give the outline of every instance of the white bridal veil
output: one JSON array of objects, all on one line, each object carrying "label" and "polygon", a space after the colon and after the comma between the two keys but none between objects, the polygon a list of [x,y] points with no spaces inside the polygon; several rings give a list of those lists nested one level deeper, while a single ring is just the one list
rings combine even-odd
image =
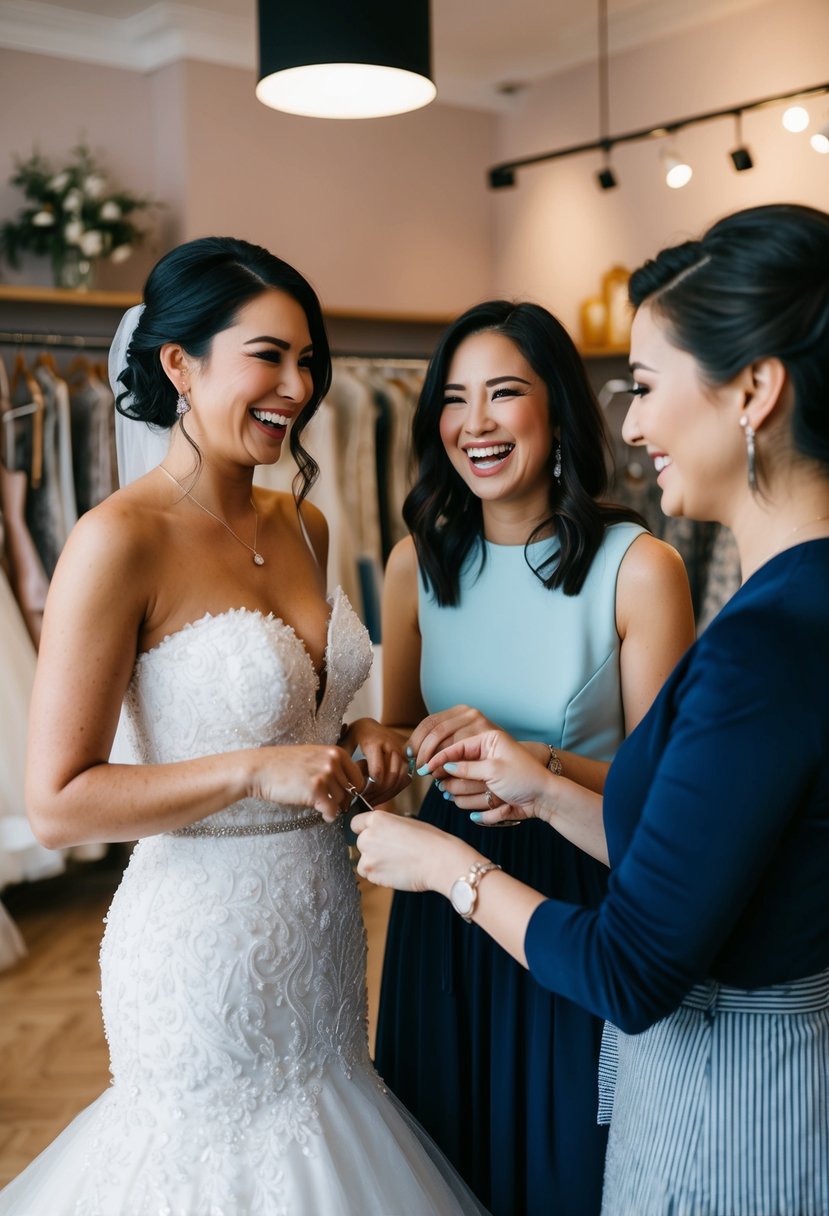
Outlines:
[{"label": "white bridal veil", "polygon": [[[123,487],[142,476],[161,463],[168,451],[171,430],[126,417],[116,410],[115,415],[115,430],[119,485]],[[113,393],[117,396],[125,390],[118,378],[127,365],[127,351],[133,334],[144,308],[142,303],[129,309],[122,318],[110,348],[108,364],[109,379]]]}]

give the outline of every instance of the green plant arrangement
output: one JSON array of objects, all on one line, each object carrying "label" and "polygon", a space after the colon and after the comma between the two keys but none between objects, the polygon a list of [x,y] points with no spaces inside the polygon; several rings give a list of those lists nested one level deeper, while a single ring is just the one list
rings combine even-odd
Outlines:
[{"label": "green plant arrangement", "polygon": [[4,222],[0,228],[0,249],[11,267],[19,268],[20,253],[27,252],[51,258],[56,286],[82,289],[91,287],[96,263],[103,259],[117,264],[126,260],[147,235],[134,221],[135,214],[160,205],[149,199],[140,198],[112,186],[86,146],[82,144],[71,151],[67,164],[56,170],[50,161],[35,151],[27,160],[18,160],[11,183],[22,190],[26,203],[16,220]]}]

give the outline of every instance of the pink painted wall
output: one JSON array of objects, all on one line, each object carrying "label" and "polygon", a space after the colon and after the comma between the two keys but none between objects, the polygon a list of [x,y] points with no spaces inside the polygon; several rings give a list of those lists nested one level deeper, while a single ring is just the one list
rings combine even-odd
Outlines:
[{"label": "pink painted wall", "polygon": [[[733,118],[681,131],[679,144],[696,171],[690,185],[678,191],[665,187],[654,142],[626,145],[613,152],[613,164],[621,184],[616,190],[601,192],[593,178],[601,163],[599,154],[588,154],[519,171],[515,188],[493,193],[496,232],[494,281],[497,292],[545,302],[578,337],[580,301],[596,292],[604,272],[617,262],[632,268],[666,244],[698,234],[708,223],[732,210],[765,202],[791,201],[829,208],[829,157],[813,153],[806,137],[787,134],[780,124],[782,105],[744,116],[742,136],[754,154],[755,169],[737,174],[727,155],[735,145]],[[610,84],[611,131],[624,132],[829,80],[829,5],[823,0],[778,0],[723,19],[711,26],[614,56],[611,43]],[[596,65],[573,70],[529,89],[499,124],[498,162],[598,138]],[[829,120],[829,95],[811,102],[812,130]]]},{"label": "pink painted wall", "polygon": [[[83,139],[97,154],[102,167],[109,171],[115,184],[138,195],[165,197],[159,185],[154,147],[155,127],[148,79],[138,73],[60,58],[0,50],[0,219],[12,219],[22,206],[22,194],[9,184],[16,156],[26,158],[36,149],[59,165],[63,157]],[[155,257],[151,248],[139,251],[134,258],[118,267],[103,267],[99,286],[129,289],[140,286]],[[0,264],[0,282],[51,284],[50,268],[45,258],[27,261],[21,274],[14,274],[5,263]]]},{"label": "pink painted wall", "polygon": [[486,295],[491,281],[492,207],[484,176],[495,152],[496,120],[491,114],[441,105],[399,117],[355,122],[324,122],[276,113],[255,100],[248,75],[240,70],[192,62],[187,64],[187,147],[190,175],[185,234],[192,237],[232,224],[238,234],[265,243],[308,273],[330,308],[451,313]]},{"label": "pink painted wall", "polygon": [[[278,114],[256,102],[250,72],[187,60],[148,75],[44,56],[0,51],[0,113],[15,115],[0,131],[0,217],[12,216],[20,206],[21,195],[8,184],[14,153],[28,154],[35,143],[46,154],[62,154],[84,136],[121,186],[162,199],[167,206],[157,217],[155,246],[121,267],[102,266],[98,286],[138,290],[156,254],[178,241],[211,233],[230,233],[265,244],[309,274],[328,308],[451,314],[488,294],[492,270],[492,203],[484,178],[495,153],[497,119],[489,113],[438,105],[408,116],[351,123],[322,122]],[[35,259],[17,276],[2,266],[0,281],[49,282],[49,266]]]},{"label": "pink painted wall", "polygon": [[[666,242],[697,232],[718,215],[748,204],[785,198],[829,206],[829,158],[812,153],[805,138],[783,133],[777,109],[745,116],[744,131],[758,167],[738,176],[726,158],[734,137],[730,120],[684,131],[681,144],[697,169],[691,184],[679,193],[664,188],[653,144],[630,145],[613,156],[621,187],[603,194],[593,182],[599,158],[592,155],[521,171],[516,189],[490,193],[485,184],[486,169],[499,161],[597,137],[595,65],[576,69],[528,89],[506,116],[438,105],[410,115],[355,123],[322,122],[278,114],[255,102],[250,72],[193,61],[176,63],[150,75],[0,49],[0,218],[15,214],[20,197],[8,184],[14,152],[61,153],[85,136],[121,186],[165,200],[154,245],[121,267],[103,267],[100,286],[138,290],[157,253],[180,240],[210,232],[230,232],[264,242],[310,275],[329,309],[451,314],[490,294],[525,296],[547,302],[576,333],[579,306],[612,263],[635,264]],[[829,5],[823,0],[775,0],[700,29],[611,58],[611,128],[620,132],[828,79]],[[17,281],[49,282],[49,267],[33,261]],[[829,98],[813,103],[815,117],[829,118]],[[15,276],[2,266],[0,282]]]}]

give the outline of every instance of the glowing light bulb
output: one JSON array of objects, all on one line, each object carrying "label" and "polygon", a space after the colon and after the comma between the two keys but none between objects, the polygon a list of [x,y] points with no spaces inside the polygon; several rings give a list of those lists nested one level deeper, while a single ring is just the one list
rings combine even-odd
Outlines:
[{"label": "glowing light bulb", "polygon": [[810,117],[808,111],[802,106],[797,105],[787,108],[782,117],[782,123],[786,130],[793,133],[797,133],[801,132],[807,128],[810,121]]},{"label": "glowing light bulb", "polygon": [[810,143],[813,149],[817,152],[823,154],[829,154],[829,122],[822,129],[811,136]]},{"label": "glowing light bulb", "polygon": [[693,168],[673,149],[667,149],[660,153],[664,168],[666,184],[673,189],[679,189],[687,185],[693,175]]}]

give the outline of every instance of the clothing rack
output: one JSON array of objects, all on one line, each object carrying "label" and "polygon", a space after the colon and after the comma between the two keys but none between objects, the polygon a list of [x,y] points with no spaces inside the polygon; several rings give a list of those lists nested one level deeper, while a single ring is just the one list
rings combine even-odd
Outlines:
[{"label": "clothing rack", "polygon": [[87,348],[97,350],[108,350],[112,341],[112,337],[104,337],[72,335],[48,333],[34,333],[15,331],[0,331],[0,345],[32,345],[69,348]]}]

